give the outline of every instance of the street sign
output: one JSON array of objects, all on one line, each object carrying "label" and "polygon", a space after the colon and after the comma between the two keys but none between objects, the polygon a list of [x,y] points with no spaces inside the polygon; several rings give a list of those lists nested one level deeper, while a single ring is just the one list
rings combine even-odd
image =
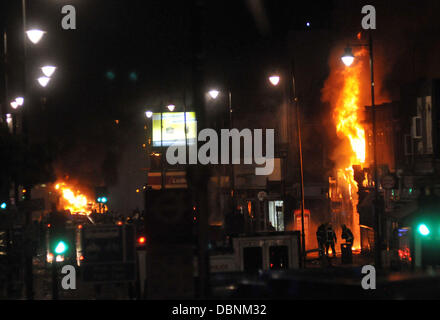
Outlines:
[{"label": "street sign", "polygon": [[155,191],[156,190],[162,189],[162,183],[163,183],[165,189],[185,189],[189,186],[187,186],[186,171],[170,171],[165,173],[165,178],[163,182],[162,181],[162,172],[152,172],[148,173],[148,186],[152,187]]},{"label": "street sign", "polygon": [[83,260],[81,264],[82,271],[84,281],[97,283],[126,282],[132,282],[136,280],[135,264],[136,260],[135,249],[135,231],[133,226],[129,225],[118,226],[114,225],[88,225],[83,227],[81,237],[81,244]]}]

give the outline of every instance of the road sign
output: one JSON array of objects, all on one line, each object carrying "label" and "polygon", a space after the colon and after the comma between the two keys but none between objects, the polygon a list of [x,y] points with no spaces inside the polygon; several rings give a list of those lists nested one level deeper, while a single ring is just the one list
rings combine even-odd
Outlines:
[{"label": "road sign", "polygon": [[135,264],[136,260],[135,251],[135,231],[133,226],[129,225],[118,226],[116,225],[90,225],[82,227],[81,244],[83,260],[81,264],[82,271],[84,281],[89,282],[99,283],[103,282],[107,283],[114,282],[132,282],[136,280]]}]

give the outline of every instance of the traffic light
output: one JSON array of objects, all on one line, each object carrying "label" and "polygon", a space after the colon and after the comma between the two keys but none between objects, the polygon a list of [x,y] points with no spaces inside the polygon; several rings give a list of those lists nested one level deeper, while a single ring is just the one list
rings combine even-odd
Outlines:
[{"label": "traffic light", "polygon": [[6,210],[8,206],[7,203],[8,202],[1,202],[0,207],[1,210]]},{"label": "traffic light", "polygon": [[51,262],[66,262],[68,263],[76,260],[76,238],[77,228],[70,226],[67,227],[63,225],[52,224],[48,229],[49,240],[48,245],[48,250],[47,254],[51,257]]},{"label": "traffic light", "polygon": [[108,191],[107,187],[96,187],[95,190],[95,198],[97,203],[107,204],[109,198]]},{"label": "traffic light", "polygon": [[98,199],[97,197],[97,201],[98,203],[102,203],[104,204],[108,202],[108,201],[107,197],[99,197]]},{"label": "traffic light", "polygon": [[68,250],[68,245],[63,241],[61,240],[57,242],[54,249],[54,252],[59,255],[65,254]]},{"label": "traffic light", "polygon": [[420,224],[417,229],[420,234],[425,237],[429,236],[430,232],[430,230],[426,224]]},{"label": "traffic light", "polygon": [[139,243],[137,244],[144,245],[146,242],[146,238],[144,236],[140,236],[142,237],[139,237],[137,242]]}]

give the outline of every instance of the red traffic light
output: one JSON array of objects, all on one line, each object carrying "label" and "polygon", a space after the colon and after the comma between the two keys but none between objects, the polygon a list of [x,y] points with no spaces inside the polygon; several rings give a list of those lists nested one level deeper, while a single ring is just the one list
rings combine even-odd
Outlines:
[{"label": "red traffic light", "polygon": [[145,244],[146,242],[146,238],[143,236],[142,236],[138,238],[138,243],[141,244]]}]

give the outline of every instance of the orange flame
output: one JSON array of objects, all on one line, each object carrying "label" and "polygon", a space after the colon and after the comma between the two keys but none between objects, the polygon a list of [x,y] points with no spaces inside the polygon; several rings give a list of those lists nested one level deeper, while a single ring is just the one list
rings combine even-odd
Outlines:
[{"label": "orange flame", "polygon": [[363,49],[355,52],[356,59],[350,67],[346,67],[341,63],[336,67],[332,67],[332,73],[326,83],[323,99],[330,102],[333,108],[333,117],[338,137],[347,141],[347,148],[342,149],[342,153],[338,153],[337,174],[337,188],[333,197],[342,200],[344,212],[353,211],[352,219],[345,221],[351,226],[355,241],[353,248],[355,251],[360,249],[360,234],[359,217],[357,213],[358,192],[358,187],[357,183],[354,179],[354,165],[359,165],[363,166],[366,162],[366,135],[361,120],[361,102],[362,76],[364,60],[363,58],[368,52]]},{"label": "orange flame", "polygon": [[347,67],[342,71],[342,75],[345,79],[343,87],[334,111],[334,116],[336,121],[337,131],[339,135],[343,135],[349,139],[353,153],[351,161],[351,165],[360,165],[365,163],[366,159],[366,147],[365,132],[360,122],[359,117],[360,76],[362,67],[362,63],[354,63],[351,67]]},{"label": "orange flame", "polygon": [[90,200],[83,194],[78,190],[74,192],[72,187],[67,186],[64,182],[60,182],[55,185],[55,190],[57,190],[61,197],[60,203],[64,210],[72,212],[70,214],[88,215],[92,213],[93,209],[96,205],[95,202]]}]

